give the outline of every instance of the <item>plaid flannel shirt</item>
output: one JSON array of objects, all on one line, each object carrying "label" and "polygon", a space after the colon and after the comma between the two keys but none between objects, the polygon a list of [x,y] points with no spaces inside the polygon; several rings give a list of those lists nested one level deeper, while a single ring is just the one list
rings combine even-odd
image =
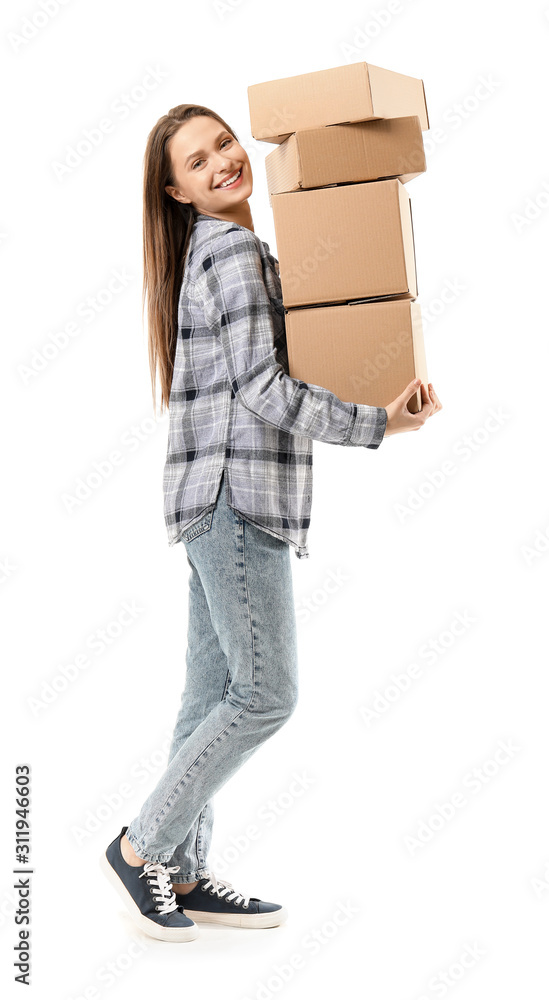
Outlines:
[{"label": "plaid flannel shirt", "polygon": [[224,469],[229,505],[244,519],[294,546],[297,558],[308,557],[307,534],[310,523],[312,496],[312,439],[344,446],[379,447],[386,429],[387,409],[343,401],[325,388],[289,377],[284,310],[277,260],[271,255],[268,244],[244,226],[197,213],[189,244],[178,307],[178,334],[169,404],[168,446],[164,471],[164,513],[170,546],[181,540],[182,533],[214,507]]}]

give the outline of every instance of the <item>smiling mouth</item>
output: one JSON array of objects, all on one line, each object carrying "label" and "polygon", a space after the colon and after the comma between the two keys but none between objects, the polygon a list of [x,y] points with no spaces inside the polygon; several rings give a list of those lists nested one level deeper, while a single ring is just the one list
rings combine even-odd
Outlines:
[{"label": "smiling mouth", "polygon": [[226,182],[221,182],[220,184],[216,185],[216,189],[225,187],[229,187],[240,178],[242,171],[242,167],[230,176],[231,177],[226,179]]}]

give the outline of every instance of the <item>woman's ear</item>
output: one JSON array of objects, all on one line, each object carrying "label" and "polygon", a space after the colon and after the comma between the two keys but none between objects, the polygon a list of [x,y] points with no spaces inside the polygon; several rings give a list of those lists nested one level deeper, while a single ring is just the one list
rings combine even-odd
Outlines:
[{"label": "woman's ear", "polygon": [[183,195],[179,194],[178,189],[173,186],[165,186],[165,190],[168,195],[174,198],[174,199],[183,203],[189,203],[190,199]]}]

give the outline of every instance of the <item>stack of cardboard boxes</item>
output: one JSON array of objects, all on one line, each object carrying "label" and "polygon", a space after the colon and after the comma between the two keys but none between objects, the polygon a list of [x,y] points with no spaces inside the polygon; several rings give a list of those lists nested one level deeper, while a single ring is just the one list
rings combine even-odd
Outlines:
[{"label": "stack of cardboard boxes", "polygon": [[[270,202],[273,212],[286,325],[289,375],[329,389],[343,400],[385,407],[417,376],[428,384],[417,283],[411,205],[405,183],[427,169],[422,134],[429,126],[423,82],[364,62],[249,86],[248,91],[252,136],[278,145],[265,159]],[[407,405],[412,413],[422,408],[419,389]]]}]

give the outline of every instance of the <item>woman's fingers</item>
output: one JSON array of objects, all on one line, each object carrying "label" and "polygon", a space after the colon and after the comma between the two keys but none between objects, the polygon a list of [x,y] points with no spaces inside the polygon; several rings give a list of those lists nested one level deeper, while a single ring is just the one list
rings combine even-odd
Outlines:
[{"label": "woman's fingers", "polygon": [[420,385],[421,390],[422,404],[431,403],[432,401],[429,390],[425,383],[421,382],[421,387]]},{"label": "woman's fingers", "polygon": [[433,409],[432,413],[438,412],[442,407],[442,405],[431,383],[429,383],[429,394],[431,401],[433,404]]}]

